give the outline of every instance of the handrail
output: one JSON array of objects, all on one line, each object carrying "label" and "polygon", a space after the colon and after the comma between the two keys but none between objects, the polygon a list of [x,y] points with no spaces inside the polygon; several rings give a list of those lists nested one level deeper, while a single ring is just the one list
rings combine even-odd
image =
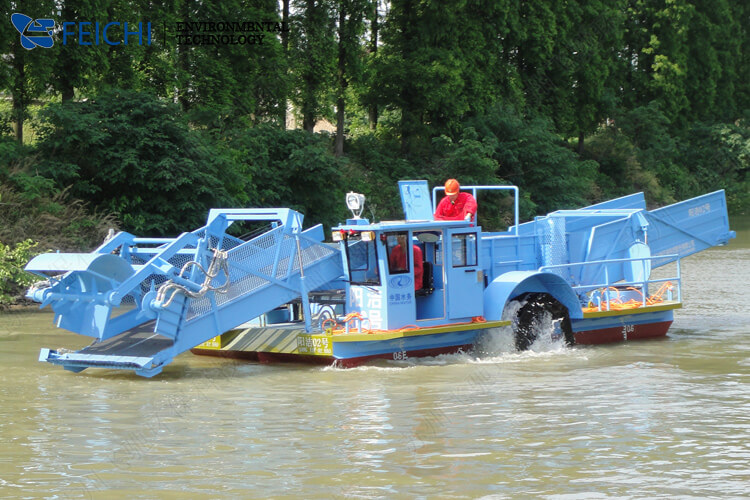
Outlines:
[{"label": "handrail", "polygon": [[615,285],[620,286],[627,286],[640,287],[643,298],[643,305],[646,306],[646,293],[648,284],[675,281],[677,284],[677,301],[681,302],[681,277],[680,258],[678,254],[666,254],[647,257],[642,257],[611,259],[598,260],[594,261],[542,266],[537,270],[545,271],[554,269],[618,263],[641,261],[643,262],[643,275],[646,276],[646,261],[651,261],[657,259],[667,259],[674,258],[677,266],[677,276],[670,278],[649,279],[641,281],[618,281],[614,283],[610,282],[607,265],[604,265],[605,283],[601,284],[595,284],[571,286],[575,291],[586,292],[599,289],[604,288],[607,295],[607,310],[610,311],[610,294],[609,289]]},{"label": "handrail", "polygon": [[674,258],[679,261],[679,254],[666,254],[662,255],[654,255],[647,257],[617,258],[619,259],[605,259],[592,261],[571,263],[564,264],[548,265],[540,267],[539,270],[557,268],[576,266],[596,265],[632,261],[639,261]]},{"label": "handrail", "polygon": [[[514,219],[513,234],[518,236],[519,216],[519,188],[516,186],[501,186],[479,185],[469,185],[465,186],[461,186],[461,190],[471,190],[474,197],[476,198],[477,190],[496,190],[513,191],[514,195]],[[434,186],[432,192],[432,210],[434,214],[437,207],[437,191],[445,189],[440,186]],[[478,213],[479,209],[477,207],[477,214],[475,214],[475,221],[477,221]]]}]

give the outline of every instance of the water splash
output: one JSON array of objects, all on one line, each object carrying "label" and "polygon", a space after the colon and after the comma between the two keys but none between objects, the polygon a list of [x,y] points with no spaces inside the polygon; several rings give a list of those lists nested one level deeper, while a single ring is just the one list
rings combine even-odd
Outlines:
[{"label": "water splash", "polygon": [[408,358],[401,360],[373,360],[361,366],[349,368],[326,367],[322,370],[336,370],[381,371],[396,370],[424,366],[438,366],[462,364],[475,364],[517,362],[537,357],[558,354],[568,349],[562,328],[562,319],[553,319],[552,313],[546,312],[534,318],[529,326],[535,336],[535,340],[525,352],[516,350],[514,328],[517,328],[517,311],[528,302],[523,299],[510,302],[503,313],[502,319],[512,321],[512,325],[486,329],[477,339],[472,352],[462,352],[431,357]]}]

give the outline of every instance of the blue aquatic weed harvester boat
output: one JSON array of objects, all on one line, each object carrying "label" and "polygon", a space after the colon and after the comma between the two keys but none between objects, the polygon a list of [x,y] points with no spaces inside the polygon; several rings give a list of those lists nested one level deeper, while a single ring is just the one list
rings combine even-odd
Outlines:
[{"label": "blue aquatic weed harvester boat", "polygon": [[[570,344],[593,344],[665,335],[681,302],[680,258],[731,240],[724,191],[719,191],[654,210],[647,210],[642,192],[576,210],[560,210],[519,225],[516,186],[463,186],[468,191],[503,190],[514,198],[514,224],[503,232],[488,232],[468,221],[432,221],[437,187],[431,194],[426,181],[399,181],[405,220],[372,222],[360,217],[365,197],[350,192],[346,199],[354,217],[332,230],[333,243],[326,243],[321,225],[303,230],[303,215],[291,209],[212,209],[205,226],[174,238],[142,238],[120,231],[89,254],[43,254],[32,259],[25,268],[46,278],[29,289],[27,296],[54,310],[56,326],[93,338],[93,344],[78,351],[41,349],[39,359],[76,372],[92,367],[129,370],[151,378],[182,352],[252,359],[265,362],[291,360],[351,366],[376,358],[395,359],[471,351],[481,336],[509,325],[518,349],[526,349],[536,340],[541,322]],[[264,233],[239,239],[227,232],[236,223],[266,224]],[[401,254],[401,262],[394,266],[398,246],[413,247]],[[667,264],[671,271],[664,277],[651,272]]]}]

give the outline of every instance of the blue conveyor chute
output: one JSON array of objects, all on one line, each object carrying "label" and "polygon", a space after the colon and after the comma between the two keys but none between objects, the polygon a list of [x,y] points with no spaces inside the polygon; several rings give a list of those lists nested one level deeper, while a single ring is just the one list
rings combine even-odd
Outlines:
[{"label": "blue conveyor chute", "polygon": [[[177,355],[211,338],[297,298],[307,307],[307,293],[317,289],[342,276],[341,258],[337,248],[324,244],[322,225],[302,230],[303,215],[291,209],[216,209],[210,211],[207,226],[174,238],[139,238],[125,232],[119,233],[89,254],[43,254],[31,260],[25,269],[47,278],[30,289],[26,296],[54,309],[56,326],[94,338],[92,345],[74,353],[42,349],[39,360],[59,364],[72,371],[80,371],[88,367],[130,369],[143,376],[154,376]],[[227,234],[228,227],[236,221],[270,224],[269,230],[246,241]]]},{"label": "blue conveyor chute", "polygon": [[[658,267],[714,246],[725,244],[735,235],[730,231],[724,190],[720,190],[654,210],[647,210],[643,193],[634,194],[575,210],[561,210],[522,224],[504,233],[487,234],[483,236],[483,250],[486,256],[487,272],[491,280],[507,272],[546,269],[560,276],[572,286],[640,280],[654,267]],[[620,259],[644,259],[630,262],[607,262]],[[592,266],[580,263],[600,263]]]}]

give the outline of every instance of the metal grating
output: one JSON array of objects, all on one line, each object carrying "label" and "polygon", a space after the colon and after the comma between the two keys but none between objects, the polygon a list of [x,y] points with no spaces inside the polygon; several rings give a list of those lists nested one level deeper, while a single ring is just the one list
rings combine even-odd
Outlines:
[{"label": "metal grating", "polygon": [[[568,257],[565,218],[563,217],[548,216],[537,221],[537,234],[540,244],[540,261],[542,266],[548,266],[564,264],[568,262]],[[565,268],[556,268],[548,271],[564,278],[568,277]]]},{"label": "metal grating", "polygon": [[130,257],[132,266],[133,265],[142,265],[146,263],[146,259],[143,258],[138,256],[132,255]]},{"label": "metal grating", "polygon": [[172,256],[168,261],[169,263],[179,270],[181,270],[184,265],[189,262],[194,260],[194,254],[189,254],[182,253]]},{"label": "metal grating", "polygon": [[[226,293],[218,293],[214,295],[218,307],[272,284],[271,280],[261,277],[267,276],[284,282],[299,272],[299,262],[296,237],[283,233],[283,227],[278,227],[248,242],[244,242],[228,252],[228,266],[231,285]],[[336,253],[338,249],[301,239],[300,243],[303,266],[307,267]],[[207,295],[198,299],[189,300],[186,320],[189,321],[211,312],[211,301]],[[278,264],[274,273],[274,262]]]}]

